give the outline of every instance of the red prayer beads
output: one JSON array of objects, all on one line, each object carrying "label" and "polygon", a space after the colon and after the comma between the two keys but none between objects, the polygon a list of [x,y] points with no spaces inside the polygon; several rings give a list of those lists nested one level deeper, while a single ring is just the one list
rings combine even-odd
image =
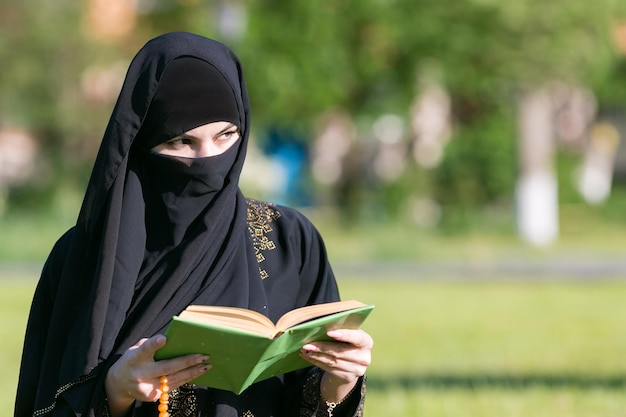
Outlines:
[{"label": "red prayer beads", "polygon": [[158,407],[159,413],[159,417],[171,417],[168,411],[169,397],[169,389],[168,380],[167,376],[162,376],[159,381],[160,385],[161,395],[159,399],[159,403]]}]

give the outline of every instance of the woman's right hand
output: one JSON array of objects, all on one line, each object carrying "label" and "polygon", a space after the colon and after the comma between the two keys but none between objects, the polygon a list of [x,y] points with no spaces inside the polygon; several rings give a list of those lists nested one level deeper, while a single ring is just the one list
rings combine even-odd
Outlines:
[{"label": "woman's right hand", "polygon": [[128,349],[108,371],[105,382],[105,387],[109,408],[113,417],[125,415],[135,401],[150,402],[157,401],[161,394],[159,378],[167,374],[169,389],[174,389],[196,378],[206,372],[211,366],[204,363],[209,356],[198,354],[193,354],[167,360],[155,361],[154,356],[157,351],[165,345],[166,339],[164,335],[156,335],[148,339],[143,339]]}]

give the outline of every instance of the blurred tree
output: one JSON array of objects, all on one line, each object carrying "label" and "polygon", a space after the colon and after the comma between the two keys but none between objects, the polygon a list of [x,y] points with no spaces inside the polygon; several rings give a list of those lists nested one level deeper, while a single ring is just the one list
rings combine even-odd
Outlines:
[{"label": "blurred tree", "polygon": [[610,0],[591,3],[582,0],[546,2],[535,0],[512,2],[481,0],[446,2],[435,0],[375,0],[345,1],[321,0],[315,3],[278,0],[248,2],[249,23],[237,49],[248,69],[253,99],[262,103],[257,112],[261,119],[283,120],[299,123],[310,120],[331,106],[348,108],[355,115],[366,113],[378,114],[391,111],[403,113],[413,99],[416,69],[426,59],[440,62],[445,74],[446,84],[460,103],[458,111],[462,121],[484,108],[500,97],[510,98],[511,88],[556,79],[584,82],[611,64],[610,36]]},{"label": "blurred tree", "polygon": [[[211,0],[139,0],[131,2],[136,14],[123,16],[125,32],[97,37],[88,28],[101,27],[88,20],[105,14],[93,14],[93,7],[106,7],[108,3],[100,0],[69,1],[15,0],[0,4],[0,57],[6,65],[0,77],[0,126],[23,125],[36,132],[59,171],[69,178],[79,162],[92,160],[127,62],[146,39],[166,31],[185,30],[219,38],[236,50],[244,65],[252,103],[254,124],[260,128],[276,126],[298,130],[307,141],[320,115],[332,108],[342,109],[359,122],[390,113],[409,119],[408,111],[418,91],[420,69],[425,63],[436,62],[442,71],[441,81],[451,98],[455,130],[445,162],[437,172],[418,171],[423,175],[432,175],[432,184],[442,191],[436,194],[447,204],[481,205],[506,196],[512,168],[510,157],[515,131],[510,111],[520,90],[557,79],[610,91],[606,78],[622,72],[611,44],[615,16],[625,16],[623,6],[613,0],[502,1],[498,0],[319,0],[315,2],[280,0]],[[109,82],[108,93],[88,87]],[[361,134],[361,141],[369,140],[369,131]],[[370,130],[371,121],[361,125]]]},{"label": "blurred tree", "polygon": [[[64,170],[63,156],[76,133],[76,123],[79,119],[76,93],[79,86],[79,72],[85,59],[84,42],[77,25],[82,11],[80,5],[74,2],[4,2],[0,7],[0,58],[4,64],[0,77],[0,128],[26,128],[34,134],[45,157],[41,162],[33,182],[26,186],[27,192],[16,193],[22,202],[37,200],[45,207],[45,200],[41,200],[42,195],[52,196],[59,177]],[[34,190],[39,190],[39,199],[27,198]],[[45,170],[48,164],[53,164],[54,169]]]},{"label": "blurred tree", "polygon": [[[430,173],[433,192],[445,207],[463,206],[477,207],[511,197],[516,174],[514,109],[518,96],[525,90],[556,80],[591,86],[611,70],[615,57],[611,42],[613,3],[609,0],[590,3],[582,0],[546,2],[535,0],[504,2],[493,0],[440,1],[436,0],[343,1],[321,0],[314,3],[267,0],[248,3],[249,15],[248,27],[237,48],[245,64],[256,120],[298,126],[312,126],[319,114],[331,107],[343,108],[356,119],[390,113],[406,116],[417,90],[419,69],[425,64],[436,61],[442,70],[442,80],[452,100],[455,133],[443,165]],[[370,180],[363,175],[361,187],[367,187]],[[361,132],[361,141],[368,140],[368,132]]]}]

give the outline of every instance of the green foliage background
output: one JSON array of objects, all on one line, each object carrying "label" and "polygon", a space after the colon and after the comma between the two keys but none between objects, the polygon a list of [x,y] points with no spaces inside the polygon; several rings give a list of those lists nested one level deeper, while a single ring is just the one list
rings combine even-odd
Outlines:
[{"label": "green foliage background", "polygon": [[[502,2],[494,0],[441,1],[437,0],[322,0],[314,2],[278,0],[230,2],[240,8],[242,31],[226,32],[219,23],[225,2],[158,0],[141,2],[135,28],[122,39],[99,40],[89,36],[84,25],[90,2],[7,1],[0,5],[0,58],[4,64],[0,79],[0,127],[22,126],[34,132],[43,149],[38,174],[30,182],[8,189],[9,210],[50,210],[58,199],[56,194],[83,188],[114,100],[90,102],[80,88],[89,67],[126,67],[132,55],[150,38],[166,31],[185,30],[217,38],[230,45],[242,59],[251,96],[256,137],[262,142],[266,128],[279,127],[299,132],[305,141],[311,141],[320,116],[329,110],[342,109],[360,124],[359,140],[366,142],[373,119],[384,114],[398,114],[408,126],[408,109],[420,87],[420,74],[434,66],[452,99],[455,136],[439,169],[424,171],[413,168],[389,187],[369,188],[366,180],[356,184],[372,196],[356,202],[357,206],[392,196],[378,217],[397,218],[411,193],[409,183],[423,184],[419,191],[443,204],[443,228],[462,226],[463,211],[502,206],[511,211],[512,186],[516,173],[515,105],[521,91],[556,79],[592,88],[602,107],[621,108],[626,97],[624,58],[618,54],[611,34],[616,24],[626,18],[626,6],[613,0],[586,1],[576,0]],[[392,190],[408,191],[403,196]]]}]

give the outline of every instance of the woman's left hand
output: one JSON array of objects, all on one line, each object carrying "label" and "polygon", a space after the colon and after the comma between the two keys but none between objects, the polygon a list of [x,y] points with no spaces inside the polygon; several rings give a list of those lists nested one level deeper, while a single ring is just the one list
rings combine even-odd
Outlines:
[{"label": "woman's left hand", "polygon": [[350,392],[357,382],[359,377],[363,376],[371,362],[371,351],[373,347],[373,338],[363,330],[355,330],[341,329],[328,332],[328,336],[335,340],[327,341],[313,342],[306,345],[301,349],[301,357],[325,371],[324,377],[322,381],[322,394],[327,401],[339,402]]}]

